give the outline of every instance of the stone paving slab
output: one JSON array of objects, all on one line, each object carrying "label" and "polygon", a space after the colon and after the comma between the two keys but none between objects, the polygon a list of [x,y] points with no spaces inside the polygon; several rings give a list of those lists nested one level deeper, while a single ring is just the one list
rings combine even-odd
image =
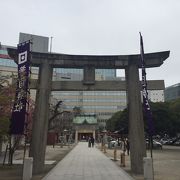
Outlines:
[{"label": "stone paving slab", "polygon": [[133,180],[133,178],[113,162],[100,151],[98,149],[94,148],[88,148],[88,144],[85,142],[80,142],[71,152],[52,169],[43,179],[44,180],[110,180]]}]

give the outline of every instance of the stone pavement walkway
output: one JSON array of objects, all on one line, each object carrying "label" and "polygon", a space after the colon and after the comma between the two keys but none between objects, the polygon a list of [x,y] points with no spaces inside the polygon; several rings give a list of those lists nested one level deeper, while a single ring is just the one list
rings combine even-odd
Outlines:
[{"label": "stone pavement walkway", "polygon": [[88,148],[88,144],[85,142],[80,142],[75,148],[48,173],[43,179],[44,180],[110,180],[132,180],[134,179],[130,176],[107,157],[100,151],[96,148]]}]

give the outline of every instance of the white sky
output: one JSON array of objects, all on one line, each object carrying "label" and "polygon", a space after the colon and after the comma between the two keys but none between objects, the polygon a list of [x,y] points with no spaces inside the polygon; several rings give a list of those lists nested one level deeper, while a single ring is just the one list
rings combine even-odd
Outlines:
[{"label": "white sky", "polygon": [[1,19],[0,34],[0,41],[2,44],[16,46],[19,38],[19,32],[39,35],[53,37],[52,51],[59,53],[76,54],[113,55],[139,54],[139,30],[142,34],[144,39],[144,48],[146,53],[170,50],[170,56],[161,67],[149,69],[147,71],[147,79],[164,79],[166,87],[180,82],[180,22],[180,0],[50,0],[31,0],[27,1],[23,0],[1,0],[0,5],[0,15]]}]

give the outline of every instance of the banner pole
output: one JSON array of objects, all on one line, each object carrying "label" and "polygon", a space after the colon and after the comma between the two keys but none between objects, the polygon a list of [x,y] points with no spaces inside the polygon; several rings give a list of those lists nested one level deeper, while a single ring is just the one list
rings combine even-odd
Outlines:
[{"label": "banner pole", "polygon": [[[27,88],[27,92],[25,93],[27,93],[26,104],[26,113],[25,118],[26,116],[25,120],[24,129],[24,138],[25,136],[24,144],[24,148],[23,163],[23,167],[24,165],[24,161],[26,156],[27,146],[28,129],[29,118],[29,114],[30,100],[30,91],[29,86],[31,74],[31,68],[29,64],[29,73],[27,78],[28,80]],[[30,63],[31,57],[31,52],[32,46],[31,48],[32,43],[30,39],[29,41],[30,45],[29,53],[29,57],[28,58]]]},{"label": "banner pole", "polygon": [[152,150],[153,146],[153,140],[152,135],[153,137],[154,129],[152,119],[152,113],[150,107],[148,96],[147,85],[146,74],[146,70],[144,58],[144,51],[143,42],[143,38],[140,32],[140,42],[141,60],[142,76],[142,89],[143,101],[143,105],[145,113],[147,120],[148,128],[149,140],[150,154],[152,161],[153,180],[154,180],[154,176],[153,159],[153,154]]}]

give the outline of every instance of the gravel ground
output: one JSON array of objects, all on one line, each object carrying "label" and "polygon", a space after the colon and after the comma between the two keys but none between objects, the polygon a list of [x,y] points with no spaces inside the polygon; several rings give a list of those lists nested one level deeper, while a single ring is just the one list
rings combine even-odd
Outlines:
[{"label": "gravel ground", "polygon": [[[180,180],[180,145],[179,147],[173,146],[163,146],[163,150],[154,150],[153,153],[153,161],[155,177],[154,180]],[[55,146],[55,148],[51,147],[53,146],[48,146],[46,152],[46,160],[54,160],[57,162],[51,165],[47,165],[46,164],[44,173],[43,173],[39,175],[33,176],[32,180],[39,180],[52,168],[72,149],[65,146],[61,149],[60,146]],[[22,175],[22,165],[16,165],[10,166],[6,165],[4,166],[0,165],[0,180],[20,180]],[[131,175],[137,180],[144,180],[144,176],[137,176],[132,174],[130,170],[130,157],[126,155],[125,160],[126,166],[122,168],[129,173]],[[106,154],[109,158],[113,159],[114,150],[112,149],[107,149],[107,153]],[[117,150],[117,155],[118,161],[114,162],[119,166],[120,166],[120,156],[121,150]],[[21,159],[22,157],[22,150],[16,152],[15,159]],[[149,157],[149,153],[148,151],[148,155]]]},{"label": "gravel ground", "polygon": [[[45,165],[44,172],[41,174],[33,176],[32,180],[40,180],[44,176],[67,154],[74,146],[63,146],[63,148],[62,148],[59,146],[55,146],[54,148],[51,146],[47,146],[46,151],[46,155],[45,159],[48,160],[53,160],[56,162],[54,163],[49,165]],[[19,165],[14,164],[11,166],[7,165],[7,164],[3,166],[2,163],[3,156],[0,156],[0,163],[1,161],[0,170],[0,180],[21,180],[22,178],[22,172],[23,168],[22,164],[17,164]],[[22,159],[23,155],[23,150],[17,150],[14,157],[14,160],[18,160]]]},{"label": "gravel ground", "polygon": [[[175,146],[163,146],[163,149],[161,150],[153,150],[153,158],[154,176],[154,180],[180,180],[180,145],[179,147]],[[130,166],[130,157],[126,155],[125,157],[125,161],[126,167],[123,167],[123,169],[129,173],[131,175],[137,180],[144,180],[144,177],[139,175],[139,176],[134,175],[131,173]],[[113,159],[114,150],[112,149],[108,149],[106,155],[111,158]],[[115,162],[119,166],[120,166],[120,153],[122,153],[122,151],[121,150],[117,150],[117,157],[119,160]],[[148,151],[147,155],[150,156],[149,152]]]}]

